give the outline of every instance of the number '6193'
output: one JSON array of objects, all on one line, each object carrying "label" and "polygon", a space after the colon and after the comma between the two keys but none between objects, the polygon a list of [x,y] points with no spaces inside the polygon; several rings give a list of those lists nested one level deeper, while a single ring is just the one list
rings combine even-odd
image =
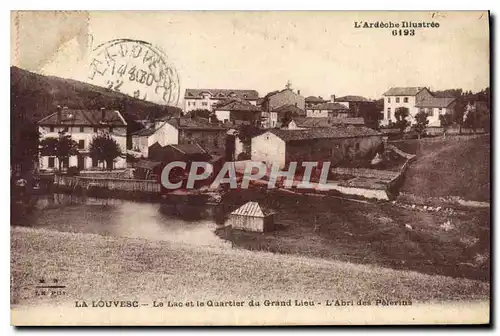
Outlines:
[{"label": "number '6193'", "polygon": [[392,35],[395,36],[414,36],[415,34],[415,30],[413,29],[396,29],[392,30]]}]

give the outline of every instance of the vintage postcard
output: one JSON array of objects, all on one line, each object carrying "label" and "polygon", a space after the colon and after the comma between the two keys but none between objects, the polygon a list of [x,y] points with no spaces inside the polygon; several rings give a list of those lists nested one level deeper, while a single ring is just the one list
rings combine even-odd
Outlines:
[{"label": "vintage postcard", "polygon": [[273,11],[11,11],[11,323],[16,326],[61,325],[194,325],[198,326],[490,324],[491,221],[490,196],[490,13],[486,11],[437,12]]}]

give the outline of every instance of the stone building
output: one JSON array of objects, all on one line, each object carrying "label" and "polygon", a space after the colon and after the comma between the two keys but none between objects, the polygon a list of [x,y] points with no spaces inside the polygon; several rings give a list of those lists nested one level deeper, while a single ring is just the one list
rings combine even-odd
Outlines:
[{"label": "stone building", "polygon": [[235,98],[244,100],[255,106],[259,97],[258,91],[254,90],[221,89],[186,89],[184,97],[184,113],[198,109],[206,109],[212,111],[214,107],[222,101]]},{"label": "stone building", "polygon": [[382,134],[364,126],[341,125],[325,128],[317,128],[293,130],[273,129],[252,138],[251,151],[251,159],[269,164],[277,164],[282,168],[286,167],[289,163],[294,161],[300,163],[305,161],[330,162],[332,167],[346,165],[350,162],[356,160],[373,158],[383,142]]},{"label": "stone building", "polygon": [[218,123],[213,123],[201,118],[189,118],[185,117],[171,118],[167,117],[156,121],[150,128],[146,128],[136,133],[132,137],[132,151],[140,152],[143,157],[148,157],[150,147],[156,143],[162,146],[181,144],[198,144],[206,150],[209,154],[225,155],[226,137],[227,127]]}]

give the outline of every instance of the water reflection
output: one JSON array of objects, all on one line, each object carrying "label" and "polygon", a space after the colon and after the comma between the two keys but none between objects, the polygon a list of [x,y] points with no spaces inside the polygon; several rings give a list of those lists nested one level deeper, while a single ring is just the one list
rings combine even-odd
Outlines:
[{"label": "water reflection", "polygon": [[218,225],[216,222],[217,210],[211,206],[177,205],[157,203],[145,203],[114,199],[104,199],[73,195],[54,194],[40,197],[32,214],[18,219],[13,216],[13,225],[26,226],[68,232],[92,233],[111,236],[171,241],[198,245],[231,247],[230,243],[219,238],[214,232]]}]

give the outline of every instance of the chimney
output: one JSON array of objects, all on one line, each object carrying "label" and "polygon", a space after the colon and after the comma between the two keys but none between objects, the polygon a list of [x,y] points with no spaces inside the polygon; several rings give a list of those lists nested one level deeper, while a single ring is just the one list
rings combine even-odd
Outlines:
[{"label": "chimney", "polygon": [[105,108],[103,107],[100,108],[101,114],[101,121],[104,121],[105,119]]},{"label": "chimney", "polygon": [[297,90],[297,94],[300,95],[301,91],[299,90]]},{"label": "chimney", "polygon": [[62,107],[59,105],[57,105],[57,123],[60,123],[62,119]]},{"label": "chimney", "polygon": [[331,101],[332,103],[336,101],[335,100],[336,97],[333,93],[331,96]]}]

